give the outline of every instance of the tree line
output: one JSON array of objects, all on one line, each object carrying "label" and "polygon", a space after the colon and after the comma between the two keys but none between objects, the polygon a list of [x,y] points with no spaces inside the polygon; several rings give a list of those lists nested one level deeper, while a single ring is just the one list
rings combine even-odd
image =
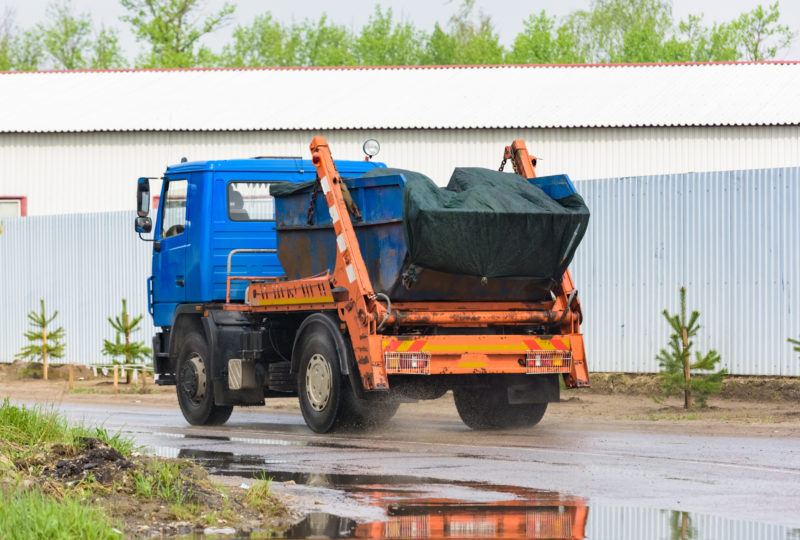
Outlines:
[{"label": "tree line", "polygon": [[430,32],[416,27],[412,22],[397,18],[391,10],[376,6],[368,21],[357,30],[331,21],[327,15],[289,23],[280,22],[268,11],[233,29],[231,39],[219,50],[212,50],[204,41],[208,35],[232,24],[236,6],[228,3],[214,13],[202,15],[203,0],[119,0],[124,12],[121,21],[141,46],[135,58],[127,58],[120,46],[118,29],[95,24],[90,13],[78,13],[69,0],[62,0],[49,5],[41,22],[27,29],[17,27],[12,9],[0,14],[0,70],[76,69],[208,67],[426,65],[530,63],[546,64],[763,60],[774,58],[792,45],[797,34],[781,20],[779,2],[758,6],[725,22],[707,23],[699,13],[678,21],[672,14],[672,0],[591,0],[587,8],[558,18],[543,10],[529,14],[521,30],[508,47],[501,43],[492,16],[475,9],[475,0],[463,0],[445,24],[436,24]]}]

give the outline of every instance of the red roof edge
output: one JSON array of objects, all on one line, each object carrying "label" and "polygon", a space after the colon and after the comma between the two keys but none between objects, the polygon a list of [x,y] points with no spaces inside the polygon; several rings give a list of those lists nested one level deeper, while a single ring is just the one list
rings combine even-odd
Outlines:
[{"label": "red roof edge", "polygon": [[272,66],[250,67],[200,67],[178,68],[127,68],[105,69],[53,70],[25,71],[0,71],[0,75],[51,74],[78,73],[127,73],[150,72],[190,72],[223,71],[353,71],[362,70],[366,71],[397,70],[439,70],[480,68],[485,69],[525,68],[596,68],[639,67],[655,67],[733,65],[795,65],[800,64],[800,60],[764,60],[756,61],[685,62],[613,63],[563,64],[490,64],[422,65],[357,66]]}]

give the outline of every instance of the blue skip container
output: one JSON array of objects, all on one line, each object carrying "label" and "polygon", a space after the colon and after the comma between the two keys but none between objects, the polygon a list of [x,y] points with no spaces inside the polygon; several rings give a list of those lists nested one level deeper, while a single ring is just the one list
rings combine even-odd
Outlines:
[{"label": "blue skip container", "polygon": [[[386,294],[394,301],[540,301],[549,298],[554,281],[526,278],[498,278],[483,280],[479,277],[441,272],[408,264],[408,251],[404,233],[403,193],[406,181],[402,174],[344,180],[348,190],[362,217],[359,221],[351,217],[364,261],[375,291]],[[336,242],[326,202],[321,191],[315,192],[312,183],[290,188],[289,193],[275,194],[276,227],[278,244],[278,257],[288,279],[297,279],[316,275],[333,270],[336,260]]]}]

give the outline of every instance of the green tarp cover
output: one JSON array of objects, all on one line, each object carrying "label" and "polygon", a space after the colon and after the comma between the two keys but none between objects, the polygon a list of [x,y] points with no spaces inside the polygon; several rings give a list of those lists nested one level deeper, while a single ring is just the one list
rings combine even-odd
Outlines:
[{"label": "green tarp cover", "polygon": [[557,201],[552,199],[540,189],[517,175],[480,168],[455,168],[447,188],[440,188],[428,177],[420,173],[398,169],[373,169],[365,177],[402,174],[407,182],[404,192],[404,224],[410,264],[439,271],[491,278],[506,277],[526,277],[558,281],[569,264],[588,226],[589,211],[580,195],[575,194]]}]

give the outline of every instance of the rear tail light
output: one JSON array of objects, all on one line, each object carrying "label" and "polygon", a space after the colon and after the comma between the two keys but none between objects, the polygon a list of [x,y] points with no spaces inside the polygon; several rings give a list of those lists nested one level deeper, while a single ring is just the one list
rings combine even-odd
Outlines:
[{"label": "rear tail light", "polygon": [[552,351],[530,350],[526,352],[526,369],[528,374],[543,373],[566,373],[570,372],[572,362],[571,351],[554,350]]},{"label": "rear tail light", "polygon": [[421,374],[425,375],[430,374],[430,364],[431,354],[423,352],[385,352],[384,355],[386,370],[387,374]]}]

